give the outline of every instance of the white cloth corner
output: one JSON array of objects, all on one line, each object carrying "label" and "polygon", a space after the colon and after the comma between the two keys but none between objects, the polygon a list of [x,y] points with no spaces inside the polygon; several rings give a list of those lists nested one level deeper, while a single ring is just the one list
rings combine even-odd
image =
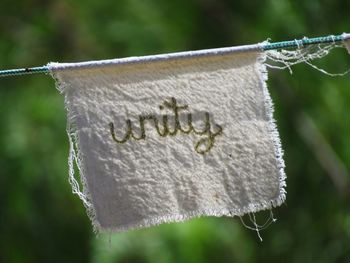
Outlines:
[{"label": "white cloth corner", "polygon": [[344,44],[349,54],[350,54],[350,38],[346,40],[344,40]]}]

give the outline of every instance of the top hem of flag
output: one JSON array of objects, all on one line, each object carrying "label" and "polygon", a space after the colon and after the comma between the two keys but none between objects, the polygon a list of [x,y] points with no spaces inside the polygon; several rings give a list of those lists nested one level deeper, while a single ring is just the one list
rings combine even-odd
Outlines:
[{"label": "top hem of flag", "polygon": [[132,64],[139,64],[153,62],[166,61],[178,59],[186,59],[196,57],[217,56],[230,54],[237,53],[257,51],[262,51],[262,44],[255,44],[251,45],[248,45],[229,47],[191,51],[179,52],[163,54],[143,56],[128,57],[124,58],[101,60],[89,61],[85,62],[67,63],[50,62],[46,65],[50,72],[66,70],[68,69],[71,70],[87,69],[112,66]]}]

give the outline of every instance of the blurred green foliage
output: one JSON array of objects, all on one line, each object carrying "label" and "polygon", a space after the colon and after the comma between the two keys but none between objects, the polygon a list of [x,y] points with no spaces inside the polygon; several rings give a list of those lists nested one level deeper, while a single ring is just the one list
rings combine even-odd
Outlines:
[{"label": "blurred green foliage", "polygon": [[[265,241],[260,243],[255,232],[245,229],[237,218],[204,218],[119,234],[95,236],[82,204],[72,193],[67,179],[68,171],[67,165],[68,145],[65,130],[66,119],[62,96],[55,89],[51,77],[37,75],[0,79],[0,262],[221,262],[350,262],[350,204],[349,200],[350,126],[350,76],[332,78],[301,64],[293,68],[294,73],[271,70],[269,85],[276,107],[275,113],[285,152],[288,192],[286,204],[274,210],[278,221],[261,233]],[[151,0],[120,0],[116,1],[70,0],[52,1],[32,0],[2,1],[0,11],[0,67],[4,69],[43,65],[50,61],[70,62],[121,57],[256,43],[269,38],[275,41],[342,33],[348,31],[350,2],[339,0],[307,1],[299,0],[259,0],[246,1],[212,0],[173,1]],[[349,55],[341,48],[316,64],[333,72],[342,72],[349,67]],[[258,219],[260,223],[267,214],[262,213]]]}]

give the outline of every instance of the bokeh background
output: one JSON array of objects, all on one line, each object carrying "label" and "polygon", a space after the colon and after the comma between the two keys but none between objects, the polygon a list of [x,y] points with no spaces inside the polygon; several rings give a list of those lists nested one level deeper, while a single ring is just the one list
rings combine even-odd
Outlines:
[{"label": "bokeh background", "polygon": [[[68,182],[66,120],[63,98],[54,87],[54,81],[48,76],[40,75],[0,78],[0,262],[185,262],[350,262],[350,197],[349,193],[350,145],[350,76],[329,77],[301,63],[293,68],[293,75],[281,70],[269,70],[269,88],[276,106],[275,114],[285,153],[288,195],[286,203],[274,211],[277,222],[261,233],[264,241],[260,242],[255,232],[247,229],[235,218],[204,218],[124,233],[95,236],[81,201],[72,192]],[[350,30],[350,1],[340,0],[307,1],[303,0],[175,0],[110,0],[106,1],[80,0],[45,1],[41,0],[2,0],[0,8],[0,68],[4,69],[45,65],[48,61],[71,62],[191,50],[257,43],[270,38],[275,41],[342,33]],[[343,72],[350,67],[350,58],[345,49],[339,49],[315,63],[333,73]],[[267,214],[260,213],[257,222],[263,223]]]}]

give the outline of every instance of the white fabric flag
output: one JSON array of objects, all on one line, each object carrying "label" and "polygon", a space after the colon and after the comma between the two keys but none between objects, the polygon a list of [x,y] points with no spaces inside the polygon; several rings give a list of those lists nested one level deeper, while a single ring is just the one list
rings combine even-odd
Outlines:
[{"label": "white fabric flag", "polygon": [[[74,192],[79,194],[86,206],[95,227],[99,230],[120,231],[168,222],[180,221],[200,216],[231,216],[254,212],[280,205],[285,199],[285,178],[280,141],[272,115],[272,104],[265,83],[267,75],[264,63],[264,54],[258,51],[228,52],[224,48],[212,51],[183,53],[71,64],[50,63],[49,68],[57,81],[58,88],[65,96],[65,101],[68,112],[69,134],[71,144],[70,163],[70,179]],[[73,164],[74,160],[78,166],[84,192],[79,192],[79,186],[73,175],[74,171]]]}]

